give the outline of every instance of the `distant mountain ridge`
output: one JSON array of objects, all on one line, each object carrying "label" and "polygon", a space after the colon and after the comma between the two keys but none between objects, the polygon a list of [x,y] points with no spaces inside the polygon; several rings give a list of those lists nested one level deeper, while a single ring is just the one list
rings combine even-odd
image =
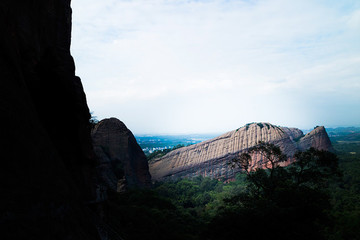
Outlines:
[{"label": "distant mountain ridge", "polygon": [[351,141],[360,141],[360,127],[339,127],[337,128],[327,128],[328,134],[332,142]]},{"label": "distant mountain ridge", "polygon": [[[182,177],[192,177],[200,175],[227,180],[234,178],[236,173],[240,171],[239,169],[231,169],[227,163],[234,157],[241,152],[245,151],[251,147],[256,145],[259,141],[269,142],[279,146],[284,153],[288,156],[288,161],[284,165],[290,164],[293,160],[293,156],[295,152],[313,147],[322,150],[333,150],[330,140],[324,127],[317,127],[313,130],[305,135],[300,129],[275,126],[269,123],[262,123],[252,123],[209,140],[193,145],[181,148],[173,151],[160,158],[153,160],[149,165],[150,172],[153,180],[161,180],[174,179]],[[253,156],[253,162],[250,164],[253,169],[259,167],[260,156]]]}]

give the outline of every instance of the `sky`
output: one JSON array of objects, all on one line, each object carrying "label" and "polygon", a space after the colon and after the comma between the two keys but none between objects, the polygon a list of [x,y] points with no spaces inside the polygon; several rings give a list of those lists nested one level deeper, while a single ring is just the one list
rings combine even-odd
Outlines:
[{"label": "sky", "polygon": [[360,126],[360,1],[315,0],[158,0],[72,0],[73,18],[71,52],[75,61],[77,75],[81,77],[90,110],[99,119],[115,117],[123,121],[134,134],[222,133],[236,129],[250,122],[268,122],[276,125],[309,129],[321,124],[327,127],[348,126]]}]

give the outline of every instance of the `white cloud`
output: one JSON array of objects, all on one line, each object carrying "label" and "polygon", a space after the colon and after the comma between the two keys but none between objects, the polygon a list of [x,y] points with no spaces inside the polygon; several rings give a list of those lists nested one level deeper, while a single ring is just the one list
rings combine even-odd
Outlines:
[{"label": "white cloud", "polygon": [[[210,132],[228,130],[251,121],[271,121],[291,126],[308,127],[318,124],[316,114],[305,116],[313,113],[315,108],[331,109],[325,102],[317,105],[300,97],[305,95],[312,99],[330,93],[345,105],[347,99],[354,99],[360,108],[359,93],[359,31],[360,8],[356,1],[287,1],[283,0],[263,1],[223,1],[219,0],[199,1],[152,1],[106,0],[102,1],[78,0],[73,2],[73,37],[72,50],[77,68],[77,74],[82,78],[90,107],[100,118],[112,116],[119,117],[136,132]],[[335,124],[336,120],[347,115],[342,112],[341,116],[334,117],[323,124]],[[355,118],[352,124],[359,124]]]}]

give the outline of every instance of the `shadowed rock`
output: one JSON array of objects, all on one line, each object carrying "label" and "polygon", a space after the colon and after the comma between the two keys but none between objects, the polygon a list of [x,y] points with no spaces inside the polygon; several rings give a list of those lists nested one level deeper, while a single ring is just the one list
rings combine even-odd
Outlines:
[{"label": "shadowed rock", "polygon": [[0,222],[2,239],[98,239],[96,229],[86,214],[83,203],[94,198],[93,175],[95,168],[95,156],[92,150],[89,123],[90,116],[81,82],[75,75],[75,66],[70,51],[71,27],[71,9],[69,0],[42,0],[36,1],[2,0],[0,4],[0,72],[1,76],[0,87],[1,133],[1,158],[0,177],[1,191]]},{"label": "shadowed rock", "polygon": [[[252,123],[233,131],[224,134],[216,138],[193,145],[181,148],[173,151],[160,158],[154,160],[149,164],[151,176],[153,180],[163,180],[182,177],[192,177],[200,175],[226,180],[234,178],[236,173],[240,171],[239,169],[231,169],[228,162],[238,154],[256,145],[259,141],[270,142],[280,147],[283,152],[288,156],[288,160],[282,165],[287,165],[293,161],[293,156],[296,151],[307,149],[311,147],[324,150],[332,150],[331,144],[324,127],[319,127],[304,136],[301,130],[294,128],[279,127],[266,123]],[[260,166],[259,162],[262,157],[254,155],[249,169],[254,169]]]},{"label": "shadowed rock", "polygon": [[109,119],[105,119],[96,124],[92,132],[93,143],[95,152],[99,159],[100,163],[100,175],[103,181],[106,185],[115,190],[122,191],[124,187],[149,187],[151,183],[151,178],[149,172],[147,158],[131,132],[125,125],[123,122],[115,118],[111,118]]}]

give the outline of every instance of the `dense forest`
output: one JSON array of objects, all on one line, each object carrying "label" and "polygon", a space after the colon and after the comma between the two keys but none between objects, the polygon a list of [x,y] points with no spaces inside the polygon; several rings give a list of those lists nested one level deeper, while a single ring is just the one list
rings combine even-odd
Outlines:
[{"label": "dense forest", "polygon": [[235,167],[241,167],[245,170],[232,181],[227,183],[218,179],[212,179],[199,176],[192,179],[180,179],[176,181],[160,182],[154,183],[153,188],[149,190],[132,189],[124,193],[110,193],[106,208],[109,214],[108,224],[128,239],[237,239],[240,235],[246,239],[264,239],[272,236],[277,239],[360,239],[360,171],[360,162],[358,156],[360,152],[360,143],[356,142],[345,143],[334,140],[333,144],[337,154],[311,149],[296,155],[297,161],[288,167],[281,167],[277,164],[285,159],[280,150],[273,145],[264,143],[250,150],[260,152],[272,164],[273,168],[250,171],[246,171],[246,164],[250,156],[246,154],[241,155],[230,163]]}]

